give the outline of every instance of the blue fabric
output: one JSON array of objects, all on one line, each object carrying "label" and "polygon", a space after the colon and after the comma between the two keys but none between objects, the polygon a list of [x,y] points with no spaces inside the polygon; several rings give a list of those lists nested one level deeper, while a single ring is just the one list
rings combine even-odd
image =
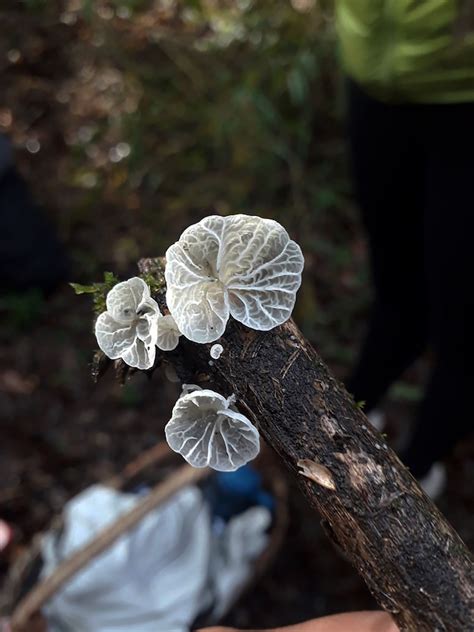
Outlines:
[{"label": "blue fabric", "polygon": [[210,503],[213,515],[227,521],[233,516],[238,514],[253,506],[262,506],[273,512],[275,505],[275,501],[272,495],[264,490],[261,476],[251,465],[247,465],[234,472],[218,472],[213,476],[206,489],[206,495]]}]

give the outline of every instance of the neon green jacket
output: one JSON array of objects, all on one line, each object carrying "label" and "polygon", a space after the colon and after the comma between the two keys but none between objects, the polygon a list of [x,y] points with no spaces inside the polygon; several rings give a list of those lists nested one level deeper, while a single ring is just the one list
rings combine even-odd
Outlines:
[{"label": "neon green jacket", "polygon": [[347,73],[373,96],[385,101],[400,102],[440,103],[474,101],[474,0],[336,0],[336,21],[339,37],[343,64]]}]

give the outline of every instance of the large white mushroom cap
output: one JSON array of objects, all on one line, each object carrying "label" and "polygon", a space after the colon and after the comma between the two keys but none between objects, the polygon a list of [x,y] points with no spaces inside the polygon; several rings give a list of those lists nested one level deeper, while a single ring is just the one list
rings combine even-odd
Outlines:
[{"label": "large white mushroom cap", "polygon": [[248,215],[235,215],[227,217],[210,216],[185,230],[178,241],[167,250],[165,275],[167,284],[167,303],[180,331],[189,339],[199,343],[213,342],[223,334],[230,315],[250,328],[261,330],[269,330],[281,324],[290,318],[301,281],[304,259],[300,247],[290,239],[285,229],[276,221]]},{"label": "large white mushroom cap", "polygon": [[114,286],[107,295],[106,301],[107,311],[100,314],[96,321],[95,332],[99,347],[109,358],[114,359],[122,358],[129,366],[141,369],[150,369],[155,362],[157,335],[157,321],[161,316],[158,305],[150,295],[150,290],[146,283],[137,276]]},{"label": "large white mushroom cap", "polygon": [[186,393],[180,397],[173,408],[171,420],[167,424],[165,428],[166,439],[171,449],[182,455],[189,464],[199,468],[207,466],[220,471],[234,471],[256,457],[260,449],[258,430],[246,417],[238,412],[233,405],[233,397],[227,399],[212,390],[205,389]]}]

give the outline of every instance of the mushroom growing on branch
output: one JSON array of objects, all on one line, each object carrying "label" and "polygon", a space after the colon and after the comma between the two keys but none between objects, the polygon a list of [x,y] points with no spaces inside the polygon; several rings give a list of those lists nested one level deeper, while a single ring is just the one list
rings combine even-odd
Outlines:
[{"label": "mushroom growing on branch", "polygon": [[[223,470],[234,470],[255,457],[259,450],[259,433],[252,421],[292,472],[297,473],[308,501],[319,511],[328,536],[360,573],[379,603],[394,616],[400,629],[421,632],[467,630],[472,628],[473,569],[471,556],[458,536],[370,423],[351,397],[333,376],[290,317],[301,278],[303,259],[301,251],[277,222],[239,214],[225,218],[212,216],[188,228],[167,253],[165,273],[160,258],[140,260],[140,271],[158,288],[154,298],[163,302],[166,276],[168,309],[186,338],[169,357],[168,369],[174,368],[174,379],[199,383],[185,385],[165,430],[169,445],[195,467],[209,466]],[[127,363],[128,344],[140,346],[136,339],[143,314],[139,306],[146,293],[138,297],[124,292],[122,304],[107,296],[107,315],[100,315],[96,329],[100,346],[110,357],[122,357]],[[236,411],[233,397],[227,399],[213,391],[200,389],[201,384],[238,395],[239,406],[249,418]],[[224,333],[230,315],[235,319],[228,327],[222,345],[192,344],[214,342]],[[133,279],[133,289],[141,280]],[[281,324],[277,331],[267,331]]]},{"label": "mushroom growing on branch", "polygon": [[156,347],[163,351],[170,351],[175,349],[178,344],[181,333],[171,315],[162,315],[156,301],[151,297],[148,285],[140,277],[135,277],[114,286],[107,295],[106,300],[107,310],[98,316],[95,326],[95,331],[98,344],[107,357],[114,360],[120,358],[128,365],[132,367],[145,370],[153,367],[156,355]]},{"label": "mushroom growing on branch", "polygon": [[171,420],[167,424],[165,428],[166,439],[172,450],[181,454],[190,465],[200,468],[208,466],[219,471],[234,471],[256,457],[260,450],[259,433],[255,426],[234,407],[235,397],[226,398],[214,391],[206,389],[186,393],[180,397],[173,408]]},{"label": "mushroom growing on branch", "polygon": [[230,315],[248,327],[257,330],[269,330],[281,324],[290,318],[301,281],[304,259],[300,247],[290,239],[285,229],[274,220],[240,214],[226,217],[210,216],[184,230],[178,242],[167,249],[165,274],[167,286],[166,301],[180,331],[190,340],[200,343],[214,342],[223,334]]},{"label": "mushroom growing on branch", "polygon": [[98,316],[95,326],[95,333],[99,347],[108,357],[114,360],[121,358],[127,365],[140,369],[148,369],[153,366],[156,354],[157,330],[157,321],[161,314],[157,303],[150,295],[150,290],[147,284],[139,277],[135,277],[114,286],[107,295],[106,300],[107,310]]}]

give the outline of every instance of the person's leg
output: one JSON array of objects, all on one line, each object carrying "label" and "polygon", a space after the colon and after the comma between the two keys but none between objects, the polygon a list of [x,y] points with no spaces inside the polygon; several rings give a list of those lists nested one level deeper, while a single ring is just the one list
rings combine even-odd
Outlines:
[{"label": "person's leg", "polygon": [[427,338],[427,303],[425,293],[423,250],[423,152],[412,107],[383,104],[367,96],[354,84],[349,83],[349,137],[356,197],[368,236],[371,271],[374,285],[374,301],[370,316],[368,328],[356,365],[345,385],[357,401],[365,400],[365,409],[368,413],[378,402],[391,384],[423,351]]},{"label": "person's leg", "polygon": [[427,192],[425,249],[429,288],[432,338],[435,355],[435,364],[420,410],[412,442],[402,457],[414,475],[421,477],[428,471],[433,463],[447,455],[454,445],[474,427],[474,415],[471,398],[474,381],[474,293],[473,285],[474,267],[474,104],[426,106],[423,125],[426,131],[428,155],[426,180]]}]

